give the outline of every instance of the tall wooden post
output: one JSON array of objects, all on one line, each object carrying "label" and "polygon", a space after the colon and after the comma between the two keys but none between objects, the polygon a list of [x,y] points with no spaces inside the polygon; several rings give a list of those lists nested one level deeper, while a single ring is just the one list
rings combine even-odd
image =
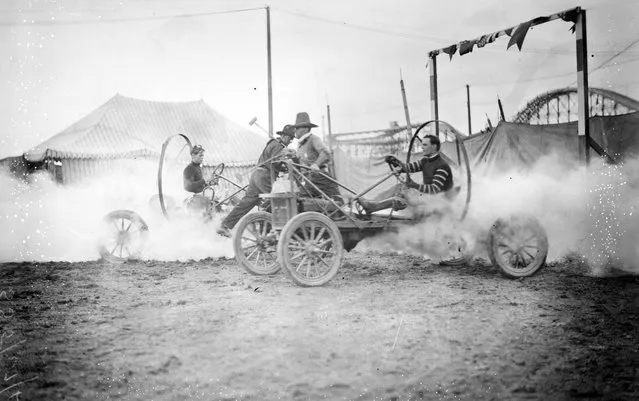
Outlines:
[{"label": "tall wooden post", "polygon": [[472,135],[471,115],[470,97],[469,86],[467,83],[466,87],[467,97],[467,105],[468,125],[468,135]]},{"label": "tall wooden post", "polygon": [[334,156],[332,131],[331,122],[330,105],[327,105],[327,112],[328,134],[328,144],[329,150],[331,157],[329,167],[329,173],[337,180],[336,171],[336,165]]},{"label": "tall wooden post", "polygon": [[431,106],[431,119],[437,120],[435,125],[436,129],[435,135],[439,136],[439,126],[438,103],[438,96],[437,77],[436,54],[432,53],[429,55],[430,59],[429,63],[430,79],[430,84]]},{"label": "tall wooden post", "polygon": [[579,159],[589,164],[590,160],[589,101],[588,66],[586,16],[586,11],[578,7],[576,26],[576,44],[577,66],[577,73],[578,115]]},{"label": "tall wooden post", "polygon": [[411,139],[413,135],[412,130],[412,125],[410,119],[405,90],[403,78],[401,78],[401,70],[400,72],[400,84],[405,115],[406,122],[407,126],[406,128],[409,140]]},{"label": "tall wooden post", "polygon": [[269,137],[273,138],[274,133],[273,124],[273,104],[272,81],[271,51],[271,41],[270,18],[270,7],[266,5],[267,25],[267,63],[268,85],[268,102],[269,124]]}]

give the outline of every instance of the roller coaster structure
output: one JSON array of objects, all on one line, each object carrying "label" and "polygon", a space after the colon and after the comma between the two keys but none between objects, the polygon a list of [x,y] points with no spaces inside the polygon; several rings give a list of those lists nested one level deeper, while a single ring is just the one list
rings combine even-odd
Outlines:
[{"label": "roller coaster structure", "polygon": [[[529,102],[512,118],[511,122],[531,124],[553,124],[574,121],[578,121],[578,103],[579,99],[577,88],[563,88],[546,92],[537,96]],[[610,90],[590,87],[589,92],[589,116],[609,116],[626,114],[639,111],[639,101],[633,99]]]}]

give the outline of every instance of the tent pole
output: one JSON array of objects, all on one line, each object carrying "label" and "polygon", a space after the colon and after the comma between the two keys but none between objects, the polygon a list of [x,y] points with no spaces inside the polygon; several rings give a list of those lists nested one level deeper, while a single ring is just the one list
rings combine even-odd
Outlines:
[{"label": "tent pole", "polygon": [[401,69],[400,71],[400,86],[401,90],[404,109],[407,127],[406,128],[409,140],[412,138],[413,134],[412,129],[412,125],[410,119],[409,112],[403,79],[401,75]]},{"label": "tent pole", "polygon": [[590,162],[590,153],[589,106],[588,66],[587,61],[587,41],[586,18],[586,11],[577,7],[576,36],[577,74],[578,112],[579,159],[585,162],[587,166]]},{"label": "tent pole", "polygon": [[437,73],[436,58],[436,54],[432,52],[429,55],[430,60],[429,64],[430,78],[430,84],[431,106],[431,119],[436,120],[435,128],[436,126],[435,135],[439,137],[439,126],[438,103]]},{"label": "tent pole", "polygon": [[498,96],[498,105],[500,113],[500,117],[502,121],[506,121],[505,116],[505,115],[502,103],[500,98]]}]

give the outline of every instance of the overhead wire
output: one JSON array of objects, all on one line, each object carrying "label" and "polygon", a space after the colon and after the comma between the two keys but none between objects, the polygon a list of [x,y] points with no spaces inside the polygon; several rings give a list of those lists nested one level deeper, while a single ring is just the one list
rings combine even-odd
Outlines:
[{"label": "overhead wire", "polygon": [[20,22],[0,22],[0,26],[17,26],[21,25],[32,26],[47,26],[70,25],[76,25],[116,23],[138,22],[184,18],[192,18],[205,16],[231,14],[265,9],[265,7],[257,7],[253,8],[250,8],[211,12],[205,12],[162,16],[134,17],[112,18],[97,18],[89,19],[67,20],[42,20],[24,19]]}]

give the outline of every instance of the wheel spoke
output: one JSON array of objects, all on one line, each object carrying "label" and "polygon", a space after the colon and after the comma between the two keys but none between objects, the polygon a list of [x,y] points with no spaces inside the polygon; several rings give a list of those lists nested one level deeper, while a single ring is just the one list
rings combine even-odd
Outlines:
[{"label": "wheel spoke", "polygon": [[310,227],[310,233],[309,238],[310,240],[314,240],[315,238],[315,224],[312,222],[309,223]]},{"label": "wheel spoke", "polygon": [[300,267],[307,261],[308,257],[306,256],[304,256],[304,257],[298,265],[296,269],[294,270],[297,272],[299,272]]},{"label": "wheel spoke", "polygon": [[116,242],[116,243],[114,247],[110,252],[110,254],[111,254],[115,256],[115,251],[117,248],[119,244],[119,242]]},{"label": "wheel spoke", "polygon": [[268,268],[267,257],[266,252],[264,252],[264,269],[266,270]]},{"label": "wheel spoke", "polygon": [[323,259],[325,258],[319,258],[317,259],[327,267],[330,269],[331,266]]},{"label": "wheel spoke", "polygon": [[263,221],[261,227],[261,235],[263,238],[267,234],[269,230],[267,230],[267,222]]},{"label": "wheel spoke", "polygon": [[326,226],[322,227],[319,233],[316,238],[321,239],[323,236],[326,230]]},{"label": "wheel spoke", "polygon": [[305,243],[309,241],[308,234],[305,228],[303,227],[301,227],[300,230],[301,230],[303,234],[304,240]]},{"label": "wheel spoke", "polygon": [[260,237],[257,228],[256,230],[255,222],[251,222],[251,224],[247,226],[247,229],[256,239]]},{"label": "wheel spoke", "polygon": [[112,223],[118,233],[120,230],[120,229],[117,223],[117,220],[112,220]]},{"label": "wheel spoke", "polygon": [[248,260],[250,260],[253,255],[260,250],[259,249],[257,246],[248,256],[246,256],[247,261]]},{"label": "wheel spoke", "polygon": [[288,247],[289,249],[298,250],[305,250],[305,247],[295,244],[289,243]]},{"label": "wheel spoke", "polygon": [[132,225],[133,225],[133,221],[129,221],[129,225],[127,227],[124,231],[128,232]]},{"label": "wheel spoke", "polygon": [[320,249],[321,250],[317,250],[316,252],[325,254],[326,255],[335,255],[337,254],[333,251],[328,250],[324,250]]},{"label": "wheel spoke", "polygon": [[292,261],[300,257],[305,255],[305,252],[301,252],[291,257],[290,260]]},{"label": "wheel spoke", "polygon": [[523,254],[524,253],[528,256],[529,256],[531,261],[535,259],[535,256],[531,254],[531,253],[524,249],[522,249]]},{"label": "wheel spoke", "polygon": [[300,238],[297,233],[295,233],[291,236],[297,241],[301,244],[305,244],[307,241],[303,239]]},{"label": "wheel spoke", "polygon": [[310,258],[307,258],[307,262],[306,277],[310,277],[310,270],[312,266]]},{"label": "wheel spoke", "polygon": [[[244,240],[249,241],[256,243],[257,243],[257,239],[253,238],[249,238],[245,236],[240,237]],[[257,246],[256,244],[255,246]]]},{"label": "wheel spoke", "polygon": [[326,245],[333,242],[333,239],[332,238],[328,238],[328,239],[323,242],[322,242],[319,244],[318,245],[319,248],[323,248]]},{"label": "wheel spoke", "polygon": [[509,253],[511,255],[506,257],[512,258],[514,254],[514,253],[511,249],[507,249],[507,250],[500,252],[501,256],[505,256]]},{"label": "wheel spoke", "polygon": [[536,238],[536,234],[534,232],[532,235],[528,237],[524,240],[523,239],[522,243],[527,243],[531,240]]}]

